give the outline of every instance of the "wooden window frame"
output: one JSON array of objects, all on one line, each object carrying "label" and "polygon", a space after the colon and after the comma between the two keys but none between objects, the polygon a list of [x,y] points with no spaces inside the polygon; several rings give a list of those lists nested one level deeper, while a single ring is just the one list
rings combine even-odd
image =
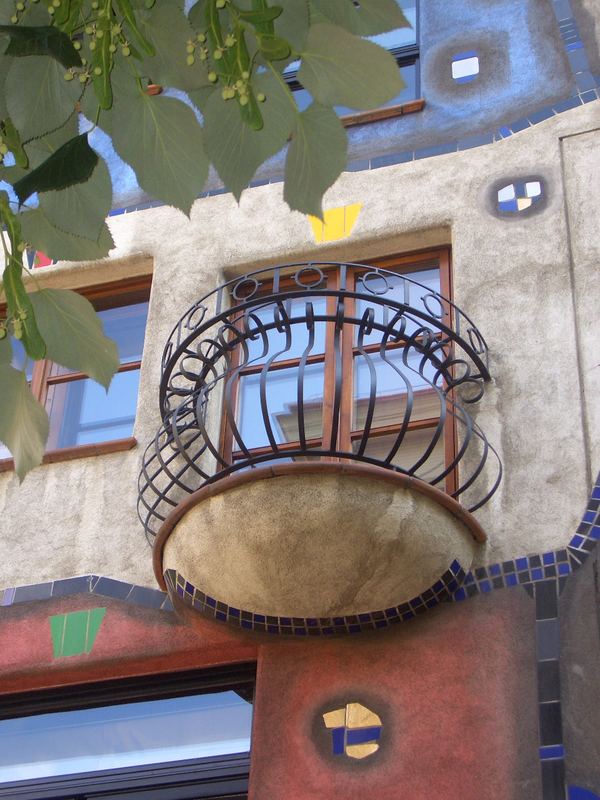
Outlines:
[{"label": "wooden window frame", "polygon": [[[438,269],[440,277],[440,295],[451,300],[452,296],[452,283],[450,249],[445,247],[369,260],[364,265],[388,270],[404,276],[425,269],[430,265]],[[337,445],[340,451],[351,452],[353,440],[360,438],[362,430],[352,428],[354,396],[354,360],[358,351],[353,341],[354,326],[346,325],[342,335],[342,370],[345,377],[343,384]],[[311,354],[307,360],[307,364],[324,363],[323,416],[322,436],[306,440],[307,448],[313,446],[317,447],[331,438],[331,427],[333,423],[334,371],[333,348],[333,324],[329,322],[326,329],[324,352]],[[221,422],[221,451],[229,463],[243,459],[243,452],[233,448],[233,433],[224,413]],[[456,422],[447,417],[443,434],[446,466],[452,462],[456,456],[457,442]],[[263,362],[242,368],[234,384],[231,399],[234,408],[239,411],[239,388],[242,377],[262,372]],[[406,432],[434,428],[439,422],[438,417],[410,421]],[[369,438],[397,433],[402,425],[396,424],[371,428]],[[293,358],[277,362],[270,366],[269,373],[297,366],[301,358]],[[452,469],[444,480],[445,491],[451,494],[457,489],[456,469]],[[326,289],[336,289],[339,271],[333,269],[328,272],[326,266],[323,270],[327,278]],[[255,448],[248,448],[253,456],[267,455],[273,451],[269,444]],[[280,452],[297,448],[300,440],[277,444]],[[327,297],[328,313],[332,313],[335,297]],[[347,275],[351,278],[350,291],[354,288],[354,273],[349,265]],[[388,345],[387,350],[401,349],[405,346],[401,342]],[[365,346],[366,351],[378,352],[379,344]],[[349,316],[353,313],[354,301],[347,299]],[[281,288],[292,287],[291,282],[283,278],[281,282]],[[235,352],[231,366],[237,366]],[[432,390],[424,390],[428,395]]]},{"label": "wooden window frame", "polygon": [[[73,289],[90,301],[97,311],[148,301],[152,280],[152,275],[147,275]],[[62,447],[49,447],[44,454],[42,463],[51,463],[129,450],[138,444],[134,436],[110,439],[95,443]],[[31,392],[45,408],[50,387],[87,378],[87,374],[80,372],[72,372],[52,375],[53,362],[47,358],[34,363],[31,380]],[[116,374],[141,369],[141,360],[137,359],[120,364]],[[14,460],[10,458],[0,459],[0,472],[14,470]],[[3,305],[0,309],[0,318],[5,312]]]}]

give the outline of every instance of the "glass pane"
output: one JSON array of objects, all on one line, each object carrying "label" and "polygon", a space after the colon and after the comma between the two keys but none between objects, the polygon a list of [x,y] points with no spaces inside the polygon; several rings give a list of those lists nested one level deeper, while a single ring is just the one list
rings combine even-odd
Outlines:
[{"label": "glass pane", "polygon": [[[289,348],[285,329],[281,332],[274,328],[267,332],[268,346],[264,356],[265,342],[262,335],[258,334],[254,340],[247,340],[249,354],[247,363],[260,363],[280,352],[275,361],[281,361],[294,358],[300,358],[309,344],[309,331],[305,322],[291,322]],[[322,321],[315,323],[314,341],[309,354],[316,354],[323,353],[325,349],[326,323]],[[301,319],[307,315],[306,305],[307,301],[303,298],[297,298],[286,302],[285,310],[290,318]],[[277,304],[269,304],[253,311],[252,315],[265,325],[274,324]],[[323,315],[326,311],[326,297],[310,297],[313,308],[313,313]],[[251,330],[258,328],[257,321],[251,318],[248,323]]]},{"label": "glass pane", "polygon": [[373,390],[376,397],[372,427],[377,427],[401,423],[405,413],[407,394],[406,383],[396,370],[399,369],[413,389],[413,405],[411,413],[411,420],[418,420],[439,417],[441,412],[439,395],[431,387],[436,370],[428,360],[423,369],[424,377],[418,372],[422,356],[411,349],[407,358],[408,366],[403,363],[404,348],[386,351],[384,361],[379,352],[371,353],[367,356],[357,355],[354,359],[354,393],[352,430],[364,429],[372,382],[369,361],[376,372],[373,383]]},{"label": "glass pane", "polygon": [[[391,463],[408,470],[422,457],[433,438],[436,428],[426,428],[428,429],[408,431],[405,436],[401,445]],[[415,472],[415,476],[425,481],[429,481],[438,476],[445,469],[445,454],[444,437],[442,433],[430,456]],[[365,455],[384,462],[395,442],[397,437],[393,434],[383,436],[371,437],[365,450]],[[361,441],[353,441],[353,452],[357,451]]]},{"label": "glass pane", "polygon": [[252,705],[231,691],[216,693],[25,717],[0,721],[0,774],[3,782],[125,767],[244,752],[250,749]]},{"label": "glass pane", "polygon": [[50,419],[50,432],[47,449],[53,449],[106,441],[127,437],[132,434],[137,400],[139,377],[139,369],[116,374],[107,393],[102,386],[88,379],[75,380],[49,386],[47,404],[46,404]]},{"label": "glass pane", "polygon": [[27,358],[24,347],[21,341],[11,337],[11,344],[13,355],[12,361],[11,363],[14,368],[21,370],[26,366],[26,376],[28,381],[32,381],[33,367],[34,362]]},{"label": "glass pane", "polygon": [[[297,393],[298,389],[298,368],[290,368],[268,372],[266,392],[269,422],[276,442],[281,443],[299,440]],[[260,402],[260,373],[253,375],[244,376],[240,379],[237,422],[246,447],[250,449],[269,445]],[[322,433],[322,409],[324,385],[324,364],[309,365],[304,372],[303,392],[305,435],[307,439],[321,437]],[[237,451],[238,445],[234,442],[233,448]]]},{"label": "glass pane", "polygon": [[[373,292],[383,292],[375,295],[383,301],[388,300],[400,303],[408,302],[411,307],[429,314],[433,313],[439,314],[441,310],[439,302],[433,298],[427,299],[428,292],[440,292],[440,277],[438,268],[431,268],[408,273],[404,276],[399,274],[386,274],[380,277],[367,278],[366,288],[361,275],[357,275],[356,291],[373,298]],[[396,309],[373,302],[368,299],[356,301],[356,316],[361,319],[367,308],[373,308],[376,322],[386,324],[395,317]],[[406,328],[407,335],[415,331],[422,323],[419,317],[414,316],[414,320],[408,318]],[[364,344],[380,343],[382,335],[381,331],[374,331],[368,336],[364,336]],[[410,281],[414,281],[422,285],[416,285]],[[429,312],[426,303],[429,305]]]},{"label": "glass pane", "polygon": [[[143,348],[149,302],[144,302],[100,311],[98,315],[101,319],[105,335],[116,341],[121,363],[141,360]],[[60,375],[67,374],[73,371],[54,363],[50,375]]]},{"label": "glass pane", "polygon": [[[405,84],[404,89],[397,95],[382,106],[383,107],[398,105],[417,99],[417,62],[399,67],[400,72]],[[300,111],[305,110],[313,101],[312,96],[303,86],[293,90],[293,94]],[[356,113],[357,110],[344,106],[334,106],[336,112],[339,116],[343,116]],[[384,36],[392,34],[384,34]]]},{"label": "glass pane", "polygon": [[398,4],[401,8],[411,27],[403,28],[399,28],[392,31],[374,36],[368,38],[372,41],[387,49],[391,49],[415,44],[417,40],[417,25],[416,0],[397,0]]}]

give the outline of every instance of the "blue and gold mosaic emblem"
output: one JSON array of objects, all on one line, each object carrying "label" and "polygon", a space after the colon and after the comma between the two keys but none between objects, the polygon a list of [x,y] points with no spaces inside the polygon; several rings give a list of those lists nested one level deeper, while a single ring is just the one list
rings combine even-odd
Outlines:
[{"label": "blue and gold mosaic emblem", "polygon": [[331,730],[333,755],[345,755],[354,759],[363,759],[375,753],[379,748],[379,741],[382,729],[382,725],[380,717],[361,704],[356,703],[349,703],[343,708],[324,713],[323,718],[326,727]]}]

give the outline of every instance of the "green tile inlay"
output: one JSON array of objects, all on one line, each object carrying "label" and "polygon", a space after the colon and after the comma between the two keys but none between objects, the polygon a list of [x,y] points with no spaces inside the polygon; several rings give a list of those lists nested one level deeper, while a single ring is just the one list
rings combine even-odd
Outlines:
[{"label": "green tile inlay", "polygon": [[51,634],[53,643],[53,657],[57,658],[90,653],[106,611],[106,608],[97,608],[88,610],[68,613],[50,617]]}]

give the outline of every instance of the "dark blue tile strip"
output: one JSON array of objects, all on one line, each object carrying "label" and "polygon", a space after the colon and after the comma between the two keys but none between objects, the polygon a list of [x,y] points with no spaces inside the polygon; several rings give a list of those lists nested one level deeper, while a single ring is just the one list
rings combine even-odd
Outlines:
[{"label": "dark blue tile strip", "polygon": [[180,598],[183,602],[199,611],[222,621],[226,621],[249,630],[279,634],[292,634],[297,636],[316,635],[349,634],[385,628],[392,624],[408,620],[447,600],[464,579],[465,573],[458,561],[454,561],[448,569],[432,587],[411,600],[400,605],[383,610],[340,617],[314,619],[267,616],[249,611],[233,608],[209,596],[189,583],[184,577],[172,570],[167,570],[164,577],[170,592]]}]

